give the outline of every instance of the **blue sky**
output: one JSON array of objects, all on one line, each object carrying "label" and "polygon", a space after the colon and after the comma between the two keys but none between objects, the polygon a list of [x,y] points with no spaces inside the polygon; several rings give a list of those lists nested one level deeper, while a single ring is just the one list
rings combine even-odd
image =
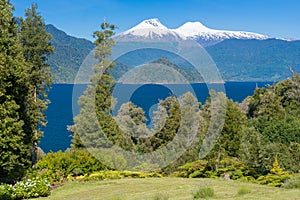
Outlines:
[{"label": "blue sky", "polygon": [[152,18],[158,18],[165,25],[171,28],[175,28],[188,21],[199,21],[211,28],[231,30],[240,30],[256,32],[276,37],[293,38],[300,39],[300,0],[185,0],[94,0],[11,0],[15,7],[15,16],[23,16],[24,10],[34,3],[38,3],[38,9],[47,24],[52,24],[71,35],[92,40],[92,36],[93,31],[98,30],[101,23],[105,17],[107,21],[116,24],[119,28],[116,32],[121,32],[130,28],[145,19]]}]

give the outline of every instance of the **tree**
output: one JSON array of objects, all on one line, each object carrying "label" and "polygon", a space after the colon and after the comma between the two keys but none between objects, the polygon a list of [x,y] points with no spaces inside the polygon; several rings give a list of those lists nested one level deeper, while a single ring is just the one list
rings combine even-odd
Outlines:
[{"label": "tree", "polygon": [[110,74],[110,70],[115,66],[108,58],[115,43],[113,39],[111,38],[114,34],[115,25],[104,22],[101,25],[101,31],[95,31],[94,36],[96,39],[94,43],[96,46],[94,57],[99,61],[94,67],[95,74],[91,78],[91,84],[87,89],[84,94],[79,100],[80,110],[80,114],[74,118],[75,125],[69,127],[69,130],[73,132],[73,146],[76,147],[99,148],[103,147],[106,148],[111,146],[114,144],[126,150],[130,150],[133,148],[133,144],[129,136],[122,132],[111,113],[113,108],[112,101],[113,101],[112,92],[115,85],[113,78]]},{"label": "tree", "polygon": [[37,153],[38,143],[42,133],[39,129],[40,126],[45,126],[46,122],[44,112],[47,108],[49,102],[47,98],[47,93],[52,82],[52,76],[50,66],[46,63],[48,55],[54,52],[54,48],[49,41],[52,36],[46,32],[46,29],[44,21],[37,11],[37,5],[33,4],[30,8],[25,11],[26,19],[21,19],[20,40],[23,49],[23,53],[28,64],[29,64],[29,68],[30,92],[31,96],[28,98],[32,101],[26,105],[27,107],[24,114],[25,127],[25,131],[28,137],[28,142],[33,145],[32,158],[32,164],[35,165],[37,161]]},{"label": "tree", "polygon": [[127,102],[129,103],[124,103],[119,110],[118,113],[117,117],[115,118],[118,124],[118,125],[125,134],[129,135],[132,141],[136,146],[139,138],[143,137],[147,137],[150,135],[149,131],[146,126],[146,123],[147,119],[144,112],[142,108],[138,107],[131,102]]},{"label": "tree", "polygon": [[[225,100],[227,105],[224,125],[220,135],[215,145],[211,151],[207,156],[207,158],[211,164],[214,169],[218,169],[218,167],[221,161],[222,160],[227,157],[233,157],[240,158],[240,154],[242,147],[242,140],[244,128],[247,124],[247,119],[245,114],[240,108],[238,104],[230,100],[225,97],[224,101]],[[209,117],[209,114],[206,107],[209,105],[210,107],[210,100],[208,99],[205,106],[204,111]],[[225,94],[221,93],[216,94],[221,97]],[[210,94],[213,95],[215,94]]]},{"label": "tree", "polygon": [[154,123],[154,128],[153,128],[151,136],[146,138],[139,138],[138,145],[139,143],[139,151],[145,153],[153,152],[158,149],[163,147],[173,140],[180,126],[180,122],[181,114],[180,105],[177,98],[174,96],[170,96],[164,100],[159,102],[158,110],[155,114],[153,119]]},{"label": "tree", "polygon": [[24,107],[27,103],[27,98],[29,89],[28,78],[29,72],[27,63],[26,63],[22,53],[22,49],[18,39],[16,22],[12,14],[13,7],[8,0],[2,0],[0,3],[0,53],[0,139],[0,181],[7,182],[12,182],[21,177],[25,169],[30,166],[30,148],[25,142],[26,135],[23,129],[25,125],[24,121],[22,119],[22,115]]}]

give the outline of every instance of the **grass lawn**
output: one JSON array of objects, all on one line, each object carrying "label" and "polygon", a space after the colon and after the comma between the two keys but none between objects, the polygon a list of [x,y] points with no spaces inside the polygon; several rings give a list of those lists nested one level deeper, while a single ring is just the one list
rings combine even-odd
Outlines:
[{"label": "grass lawn", "polygon": [[[72,182],[68,183],[63,186],[53,190],[50,196],[46,198],[39,198],[39,200],[149,200],[160,199],[155,197],[160,196],[169,198],[161,198],[161,200],[169,199],[170,200],[192,200],[193,198],[192,193],[194,192],[202,186],[207,186],[213,188],[215,192],[215,199],[254,199],[261,200],[265,199],[274,200],[279,200],[283,199],[288,200],[300,200],[300,190],[283,189],[236,181],[229,181],[218,179],[194,179],[172,178],[151,178],[147,179],[129,179],[111,180],[89,183],[80,183]],[[236,195],[241,188],[247,189],[250,193],[242,195]]]}]

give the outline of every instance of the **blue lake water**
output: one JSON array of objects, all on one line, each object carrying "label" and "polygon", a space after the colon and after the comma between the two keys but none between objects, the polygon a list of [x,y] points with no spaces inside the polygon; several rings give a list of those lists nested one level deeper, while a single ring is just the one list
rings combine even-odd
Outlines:
[{"label": "blue lake water", "polygon": [[[49,98],[51,102],[46,113],[48,123],[46,127],[42,128],[44,132],[44,137],[41,139],[40,146],[45,152],[54,151],[65,150],[70,147],[71,139],[71,133],[67,131],[67,126],[73,124],[73,112],[72,108],[73,90],[74,85],[68,84],[54,84],[49,94]],[[151,118],[149,110],[158,103],[159,99],[164,99],[168,96],[172,95],[179,96],[188,91],[194,92],[200,102],[204,103],[208,95],[208,86],[204,83],[196,83],[198,84],[186,85],[152,85],[117,84],[113,92],[113,96],[117,98],[118,100],[115,111],[113,112],[114,116],[121,104],[126,102],[131,101],[138,106],[143,108],[148,119]],[[252,95],[256,86],[261,87],[266,87],[271,82],[227,82],[225,85],[225,90],[227,97],[241,103],[247,96]],[[77,98],[85,89],[87,85],[76,85],[76,96],[74,100],[77,102]],[[222,92],[222,85],[214,84],[209,87]],[[77,111],[75,108],[75,115]]]}]

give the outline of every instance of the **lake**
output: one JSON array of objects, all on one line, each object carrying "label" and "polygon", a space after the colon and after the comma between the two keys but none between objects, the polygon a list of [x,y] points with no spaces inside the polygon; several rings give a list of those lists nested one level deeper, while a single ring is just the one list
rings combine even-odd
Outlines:
[{"label": "lake", "polygon": [[[44,137],[41,139],[40,146],[45,152],[54,151],[65,150],[70,147],[71,139],[71,133],[67,131],[67,126],[73,124],[72,98],[74,85],[70,84],[54,84],[49,94],[49,98],[51,102],[46,113],[48,122],[47,126],[42,128],[44,132]],[[148,111],[153,109],[160,99],[164,99],[168,96],[173,94],[174,95],[179,96],[188,91],[192,91],[197,97],[200,102],[204,103],[208,95],[208,89],[206,83],[195,83],[197,84],[185,85],[179,85],[175,84],[165,85],[159,85],[149,84],[145,85],[123,84],[117,84],[113,92],[113,96],[117,98],[118,102],[113,112],[114,116],[121,104],[128,101],[131,101],[145,110],[145,115],[149,120],[151,117],[151,112]],[[265,87],[269,84],[274,84],[269,82],[226,82],[225,87],[226,95],[235,101],[240,102],[244,100],[247,96],[252,95],[255,88],[258,87]],[[76,85],[76,97],[80,96],[86,88],[86,85]],[[218,91],[223,85],[215,84],[211,87]],[[79,111],[74,110],[75,114]]]}]

